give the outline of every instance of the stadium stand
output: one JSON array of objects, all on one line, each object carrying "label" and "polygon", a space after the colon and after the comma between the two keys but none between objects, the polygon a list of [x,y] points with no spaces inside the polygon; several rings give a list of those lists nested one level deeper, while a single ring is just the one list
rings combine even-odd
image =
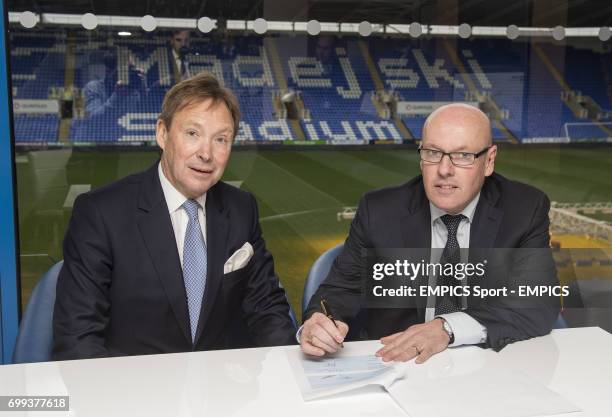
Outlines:
[{"label": "stadium stand", "polygon": [[401,136],[393,124],[380,118],[370,96],[375,89],[356,38],[338,39],[330,36],[310,39],[304,36],[297,41],[310,47],[310,51],[304,51],[296,57],[294,43],[289,39],[278,39],[279,51],[287,76],[289,88],[300,91],[305,106],[310,112],[310,117],[303,121],[302,125],[308,138],[312,140],[331,140],[337,142],[377,139],[382,137],[372,137],[371,130],[378,130],[391,139],[401,140]]},{"label": "stadium stand", "polygon": [[603,65],[604,60],[602,55],[593,53],[590,51],[577,49],[573,47],[567,47],[565,50],[565,77],[570,87],[574,90],[578,90],[584,95],[590,96],[598,105],[604,108],[609,108],[609,99],[607,95],[607,89],[601,87],[607,85],[604,77],[605,73],[605,69]]},{"label": "stadium stand", "polygon": [[[600,124],[608,118],[612,92],[605,88],[612,76],[612,58],[593,49],[580,49],[542,42],[534,43],[495,39],[450,40],[442,38],[418,39],[343,36],[269,35],[265,37],[216,34],[212,37],[193,36],[188,57],[191,73],[203,70],[211,71],[236,93],[244,113],[237,140],[245,142],[299,140],[339,143],[366,143],[371,140],[390,139],[399,142],[421,137],[424,115],[396,115],[399,101],[412,103],[462,101],[477,103],[494,118],[493,135],[496,140],[565,140],[567,125],[580,132],[571,139],[598,139],[612,136],[612,132]],[[164,94],[174,82],[167,37],[158,33],[123,39],[110,32],[90,32],[46,29],[33,31],[15,29],[11,34],[11,59],[14,98],[18,100],[60,100],[61,115],[20,115],[15,121],[17,142],[146,142],[154,140],[154,125]]]},{"label": "stadium stand", "polygon": [[[526,88],[526,77],[528,65],[528,44],[514,42],[504,39],[473,39],[459,42],[457,46],[457,54],[460,58],[465,68],[471,70],[472,77],[476,86],[489,93],[491,98],[499,107],[507,110],[508,118],[505,122],[506,127],[516,136],[520,138],[525,136],[523,129],[523,109],[528,95]],[[503,134],[494,126],[494,138],[502,138]],[[504,50],[503,54],[499,54],[498,50]]]},{"label": "stadium stand", "polygon": [[52,143],[57,141],[57,135],[59,124],[59,117],[56,115],[15,115],[14,120],[15,138],[16,142],[25,143],[37,142],[44,143]]},{"label": "stadium stand", "polygon": [[29,33],[24,31],[17,31],[10,34],[10,43],[17,46],[11,48],[11,75],[14,94],[13,99],[46,99],[50,93],[51,87],[62,87],[64,82],[65,33],[55,33],[51,31]]}]

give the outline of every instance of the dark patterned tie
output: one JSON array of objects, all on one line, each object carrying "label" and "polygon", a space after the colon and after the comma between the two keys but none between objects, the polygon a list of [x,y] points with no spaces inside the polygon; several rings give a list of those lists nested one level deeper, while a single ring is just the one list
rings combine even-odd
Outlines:
[{"label": "dark patterned tie", "polygon": [[[440,259],[440,264],[444,267],[445,264],[450,264],[457,265],[460,261],[460,247],[457,238],[457,233],[458,227],[463,218],[467,218],[463,215],[450,215],[446,214],[440,218],[447,228],[448,234],[447,241]],[[460,297],[456,297],[452,295],[445,295],[436,297],[436,302],[435,315],[444,314],[460,311],[461,301]],[[438,285],[453,287],[461,283],[457,280],[452,276],[443,276],[437,278]]]}]

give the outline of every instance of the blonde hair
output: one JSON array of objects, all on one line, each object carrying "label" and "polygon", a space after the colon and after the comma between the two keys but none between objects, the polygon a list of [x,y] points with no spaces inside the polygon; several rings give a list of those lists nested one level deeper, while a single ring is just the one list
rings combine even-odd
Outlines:
[{"label": "blonde hair", "polygon": [[211,74],[207,72],[201,72],[193,76],[178,83],[167,92],[162,103],[162,110],[159,119],[163,122],[167,129],[171,129],[170,128],[174,115],[185,107],[211,99],[213,104],[224,103],[231,115],[233,122],[233,136],[235,137],[238,131],[241,113],[240,112],[239,103],[235,95],[228,89],[222,87],[216,78]]}]

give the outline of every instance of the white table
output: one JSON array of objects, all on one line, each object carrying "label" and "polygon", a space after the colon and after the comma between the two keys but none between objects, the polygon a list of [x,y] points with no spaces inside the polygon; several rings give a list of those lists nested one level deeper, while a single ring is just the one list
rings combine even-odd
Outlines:
[{"label": "white table", "polygon": [[[308,403],[303,401],[288,364],[284,349],[298,349],[298,346],[217,351],[0,366],[0,395],[69,395],[71,412],[0,412],[0,416],[132,416],[163,417],[194,416],[222,417],[227,416],[304,416],[329,417],[352,416],[389,417],[406,415],[381,388],[367,387],[353,393]],[[470,346],[450,349],[437,355],[422,365],[408,365],[427,367],[429,375],[469,372],[502,362],[556,391],[583,409],[582,413],[568,414],[572,417],[597,417],[612,416],[612,335],[598,328],[556,329],[551,335],[509,345],[499,353]],[[369,354],[376,350],[378,342],[347,342],[343,354]]]}]

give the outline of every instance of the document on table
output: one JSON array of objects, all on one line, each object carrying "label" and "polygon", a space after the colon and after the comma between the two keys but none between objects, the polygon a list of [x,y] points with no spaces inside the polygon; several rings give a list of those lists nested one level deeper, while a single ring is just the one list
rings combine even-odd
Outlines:
[{"label": "document on table", "polygon": [[464,417],[530,417],[556,415],[581,411],[578,407],[544,385],[501,364],[488,364],[484,367],[447,369],[435,364],[435,358],[425,364],[417,365],[412,361],[407,363],[386,363],[373,355],[351,356],[338,356],[314,358],[302,354],[298,349],[292,348],[286,350],[287,357],[303,397],[307,401],[348,391],[370,385],[378,385],[385,389],[398,405],[411,417],[436,417],[443,416]]},{"label": "document on table", "polygon": [[369,385],[379,385],[386,388],[394,381],[403,376],[404,364],[391,364],[385,363],[379,358],[373,355],[328,357],[322,358],[314,358],[305,356],[298,349],[288,349],[286,353],[298,385],[305,400],[310,400],[344,392]]},{"label": "document on table", "polygon": [[525,417],[553,415],[576,412],[581,410],[557,393],[521,374],[511,370],[502,368],[490,369],[484,368],[471,373],[446,377],[428,377],[425,372],[420,372],[416,367],[411,369],[410,377],[395,382],[386,389],[398,405],[412,417],[435,417],[442,416],[465,417]]}]

